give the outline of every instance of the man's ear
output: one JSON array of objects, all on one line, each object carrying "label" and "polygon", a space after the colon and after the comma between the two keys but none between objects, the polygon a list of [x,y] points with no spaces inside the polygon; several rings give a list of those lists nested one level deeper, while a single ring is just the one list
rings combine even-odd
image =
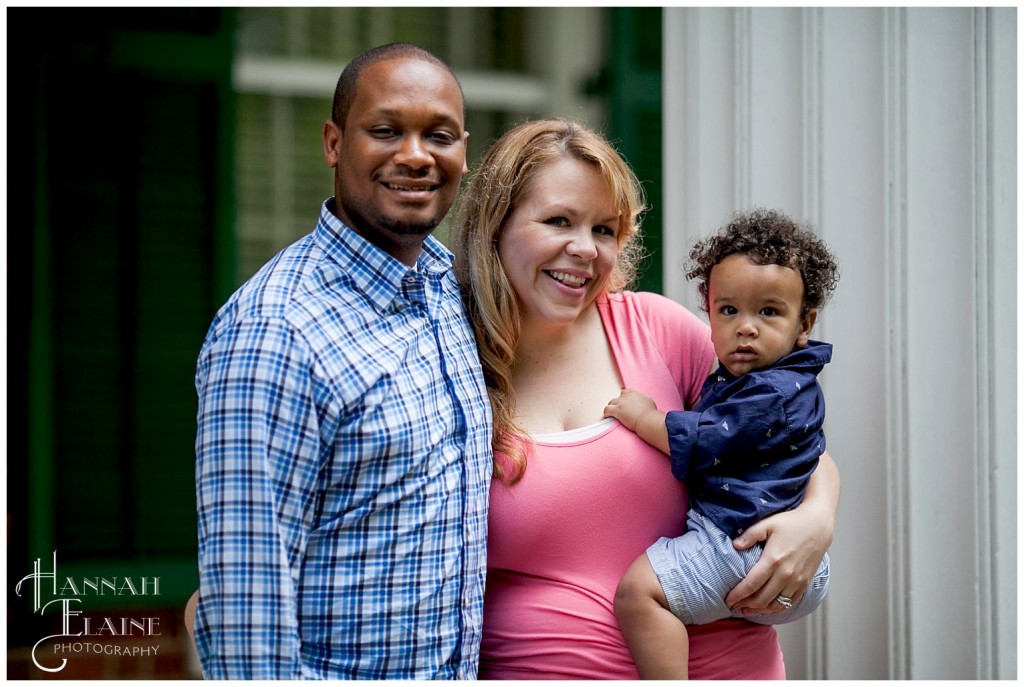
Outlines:
[{"label": "man's ear", "polygon": [[801,321],[801,328],[796,343],[797,347],[803,347],[807,344],[811,330],[812,330],[816,320],[817,313],[817,309],[812,309],[802,316]]},{"label": "man's ear", "polygon": [[465,149],[464,161],[462,173],[463,177],[467,175],[469,170],[468,167],[468,139],[470,135],[468,131],[463,132],[463,145]]},{"label": "man's ear", "polygon": [[322,137],[325,160],[327,165],[332,168],[336,168],[339,161],[338,147],[341,140],[342,134],[338,126],[331,120],[325,120]]}]

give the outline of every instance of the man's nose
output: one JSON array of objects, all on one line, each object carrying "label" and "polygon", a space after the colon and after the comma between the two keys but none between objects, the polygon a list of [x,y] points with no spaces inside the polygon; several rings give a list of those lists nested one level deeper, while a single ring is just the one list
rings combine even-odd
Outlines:
[{"label": "man's nose", "polygon": [[396,164],[407,167],[411,169],[418,170],[430,165],[433,163],[433,158],[422,138],[414,134],[404,137],[394,158]]}]

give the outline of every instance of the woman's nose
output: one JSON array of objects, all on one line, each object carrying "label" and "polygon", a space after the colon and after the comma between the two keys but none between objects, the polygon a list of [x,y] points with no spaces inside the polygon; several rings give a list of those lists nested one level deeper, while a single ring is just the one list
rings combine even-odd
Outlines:
[{"label": "woman's nose", "polygon": [[588,260],[593,259],[597,254],[596,244],[589,228],[582,228],[573,234],[573,236],[568,247],[568,251],[571,255]]}]

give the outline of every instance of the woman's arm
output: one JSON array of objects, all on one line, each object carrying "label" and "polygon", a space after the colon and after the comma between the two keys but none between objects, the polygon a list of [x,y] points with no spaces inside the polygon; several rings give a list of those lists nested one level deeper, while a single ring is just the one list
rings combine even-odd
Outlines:
[{"label": "woman's arm", "polygon": [[840,492],[840,478],[836,464],[827,451],[821,457],[818,466],[810,478],[803,502],[797,508],[765,518],[749,528],[734,540],[734,546],[742,551],[760,541],[765,541],[765,549],[758,562],[746,577],[727,595],[726,602],[731,608],[750,614],[782,611],[782,606],[774,600],[780,594],[790,597],[794,602],[803,596],[832,540]]}]

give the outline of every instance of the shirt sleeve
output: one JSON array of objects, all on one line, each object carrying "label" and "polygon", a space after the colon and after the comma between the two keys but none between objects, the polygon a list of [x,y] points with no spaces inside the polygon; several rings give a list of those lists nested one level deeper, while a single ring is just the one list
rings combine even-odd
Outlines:
[{"label": "shirt sleeve", "polygon": [[302,677],[298,627],[297,584],[315,507],[320,444],[308,346],[282,323],[270,321],[252,321],[237,324],[204,345],[197,368],[198,416],[196,481],[199,536],[200,602],[197,610],[196,643],[207,679],[294,679]]},{"label": "shirt sleeve", "polygon": [[667,413],[666,418],[673,475],[682,481],[692,474],[706,474],[714,471],[719,461],[738,452],[760,453],[773,451],[788,441],[788,427],[785,397],[769,382],[756,382],[747,385],[729,397],[701,411],[672,411]]}]

